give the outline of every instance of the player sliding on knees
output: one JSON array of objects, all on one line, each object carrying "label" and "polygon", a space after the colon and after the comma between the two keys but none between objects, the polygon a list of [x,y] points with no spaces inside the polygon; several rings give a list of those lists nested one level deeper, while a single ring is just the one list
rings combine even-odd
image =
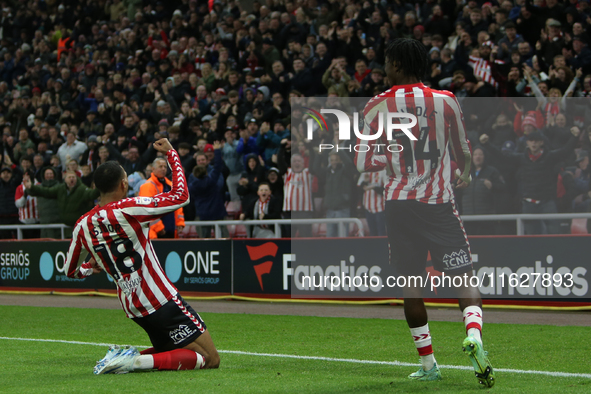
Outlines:
[{"label": "player sliding on knees", "polygon": [[[202,318],[183,299],[163,271],[148,236],[150,223],[190,202],[187,185],[179,157],[167,139],[160,139],[154,143],[154,149],[164,154],[172,170],[172,188],[169,192],[150,197],[126,198],[128,191],[127,175],[122,166],[113,160],[99,166],[94,175],[94,182],[100,193],[100,204],[79,219],[74,229],[65,267],[68,277],[81,278],[104,271],[112,277],[117,285],[117,294],[125,314],[145,330],[149,337],[153,347],[140,352],[134,347],[111,346],[105,357],[96,363],[94,374],[124,373],[142,370],[177,370],[217,368],[220,361],[218,353]],[[93,256],[84,264],[87,253]]]},{"label": "player sliding on knees", "polygon": [[[372,99],[364,109],[364,135],[376,135],[380,125],[379,117],[389,112],[400,112],[416,115],[417,123],[411,129],[414,139],[403,133],[393,133],[390,142],[384,132],[378,142],[387,144],[395,142],[405,148],[400,152],[381,151],[380,155],[370,149],[358,151],[355,159],[359,172],[376,172],[385,168],[389,176],[384,192],[388,241],[391,252],[391,263],[396,266],[399,275],[408,276],[424,275],[429,251],[435,268],[449,276],[471,274],[473,269],[468,240],[454,203],[451,179],[450,146],[459,168],[458,188],[466,187],[470,182],[471,153],[464,126],[463,115],[455,97],[451,92],[429,89],[421,81],[427,70],[427,51],[420,41],[409,39],[396,39],[390,43],[385,52],[385,69],[392,88]],[[495,382],[495,375],[482,344],[482,304],[479,289],[468,285],[456,289],[463,315],[467,336],[463,343],[463,349],[472,362],[478,382],[491,388]],[[403,291],[405,316],[421,360],[422,367],[408,378],[423,381],[438,380],[442,378],[433,353],[426,309],[422,296],[422,288],[407,286]],[[368,143],[358,138],[358,143]]]}]

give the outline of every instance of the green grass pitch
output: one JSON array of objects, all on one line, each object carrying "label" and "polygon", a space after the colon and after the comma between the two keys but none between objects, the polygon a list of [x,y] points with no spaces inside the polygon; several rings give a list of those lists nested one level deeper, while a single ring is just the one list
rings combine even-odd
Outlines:
[{"label": "green grass pitch", "polygon": [[[220,370],[147,372],[121,375],[93,375],[92,367],[106,352],[107,346],[0,339],[0,393],[291,393],[380,392],[403,393],[431,392],[446,393],[483,392],[472,371],[442,368],[443,381],[422,383],[407,380],[407,376],[419,367],[289,358],[222,353]],[[418,358],[405,322],[392,320],[206,313],[202,315],[218,348],[222,350],[393,362],[418,363]],[[484,324],[485,345],[496,368],[589,374],[588,342],[591,328],[530,325]],[[148,338],[141,329],[117,310],[0,306],[0,337],[47,339],[149,346]],[[583,377],[559,377],[536,374],[497,372],[497,384],[489,391],[499,393],[576,393],[591,392],[591,379]],[[431,322],[430,326],[436,358],[440,365],[469,366],[469,360],[460,350],[464,336],[462,323]],[[198,301],[192,301],[193,306],[198,310]]]}]

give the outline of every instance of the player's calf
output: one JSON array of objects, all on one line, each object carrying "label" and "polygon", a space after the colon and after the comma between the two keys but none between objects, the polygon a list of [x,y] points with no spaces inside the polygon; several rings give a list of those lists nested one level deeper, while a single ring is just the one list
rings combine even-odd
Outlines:
[{"label": "player's calf", "polygon": [[111,348],[105,357],[97,363],[94,369],[94,374],[119,374],[142,370],[149,370],[153,369],[164,370],[186,370],[212,368],[217,368],[220,361],[216,351],[211,360],[207,364],[205,356],[188,349],[176,349],[171,351],[149,354],[140,354],[135,347],[122,348],[116,347],[115,351]]}]

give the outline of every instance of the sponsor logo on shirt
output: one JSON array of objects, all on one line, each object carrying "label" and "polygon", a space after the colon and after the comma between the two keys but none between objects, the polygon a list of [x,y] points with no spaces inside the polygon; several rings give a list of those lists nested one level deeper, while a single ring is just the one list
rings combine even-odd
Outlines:
[{"label": "sponsor logo on shirt", "polygon": [[133,277],[135,278],[123,278],[117,282],[122,292],[128,296],[132,293],[135,292],[140,285],[142,280],[142,278],[138,276]]},{"label": "sponsor logo on shirt", "polygon": [[155,201],[150,197],[136,197],[135,200],[137,204],[142,205],[150,205]]}]

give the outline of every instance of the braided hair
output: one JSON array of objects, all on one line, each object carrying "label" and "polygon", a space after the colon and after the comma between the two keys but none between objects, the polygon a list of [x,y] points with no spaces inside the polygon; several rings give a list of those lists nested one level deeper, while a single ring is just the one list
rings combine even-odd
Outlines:
[{"label": "braided hair", "polygon": [[390,62],[396,62],[404,75],[408,77],[413,76],[422,81],[427,72],[428,64],[428,56],[426,48],[420,41],[414,39],[404,38],[399,38],[390,42],[385,51],[385,55]]}]

